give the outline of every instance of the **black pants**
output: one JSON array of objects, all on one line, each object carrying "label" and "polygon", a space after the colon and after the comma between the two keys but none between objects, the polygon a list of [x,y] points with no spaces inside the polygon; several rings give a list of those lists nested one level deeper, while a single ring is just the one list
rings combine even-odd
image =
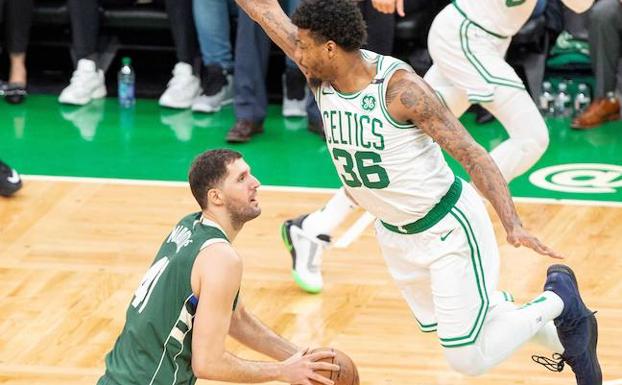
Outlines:
[{"label": "black pants", "polygon": [[[97,42],[99,31],[99,6],[125,5],[130,6],[135,4],[135,0],[68,0],[68,7],[71,21],[73,46],[77,59],[89,58],[93,59],[97,51]],[[191,64],[198,53],[197,35],[192,12],[192,0],[154,0],[155,3],[164,7],[168,15],[175,46],[178,61]],[[8,0],[19,2],[24,0]]]},{"label": "black pants", "polygon": [[371,0],[364,0],[357,2],[367,26],[367,42],[364,47],[364,48],[382,55],[391,55],[393,50],[393,46],[395,26],[395,20],[396,16],[393,14],[385,14],[378,11],[372,6]]},{"label": "black pants", "polygon": [[3,23],[5,27],[5,32],[6,46],[9,53],[25,53],[28,45],[30,29],[32,22],[33,0],[0,0],[0,23]]}]

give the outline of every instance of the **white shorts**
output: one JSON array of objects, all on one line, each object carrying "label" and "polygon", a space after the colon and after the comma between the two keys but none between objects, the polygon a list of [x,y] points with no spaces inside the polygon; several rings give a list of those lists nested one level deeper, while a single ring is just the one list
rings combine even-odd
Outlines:
[{"label": "white shorts", "polygon": [[402,234],[389,230],[378,220],[375,225],[378,240],[389,270],[423,332],[437,331],[442,347],[455,347],[475,343],[490,307],[504,300],[504,293],[496,292],[499,273],[499,253],[491,222],[481,198],[468,183],[462,181],[462,192],[456,204],[438,223],[423,232],[412,234]]},{"label": "white shorts", "polygon": [[525,90],[524,84],[510,65],[505,62],[504,57],[512,38],[503,38],[492,35],[464,17],[452,3],[439,13],[434,20],[428,36],[428,48],[434,64],[425,77],[426,81],[436,90],[440,87],[451,85],[466,92],[470,103],[489,102],[493,100],[496,87],[503,86]]}]

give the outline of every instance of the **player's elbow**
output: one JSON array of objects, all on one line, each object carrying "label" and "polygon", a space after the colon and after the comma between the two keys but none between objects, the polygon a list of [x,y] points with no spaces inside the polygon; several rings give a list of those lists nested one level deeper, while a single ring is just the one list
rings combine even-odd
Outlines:
[{"label": "player's elbow", "polygon": [[197,357],[193,355],[191,364],[192,366],[192,370],[195,376],[200,379],[213,380],[218,380],[217,374],[220,373],[218,364],[216,360],[202,359]]}]

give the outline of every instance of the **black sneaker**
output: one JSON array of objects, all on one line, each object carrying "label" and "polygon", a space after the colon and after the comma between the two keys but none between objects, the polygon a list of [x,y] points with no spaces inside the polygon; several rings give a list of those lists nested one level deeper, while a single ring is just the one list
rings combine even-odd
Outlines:
[{"label": "black sneaker", "polygon": [[16,170],[11,168],[4,162],[0,161],[0,195],[6,197],[10,196],[19,190],[22,186],[22,182],[20,177]]},{"label": "black sneaker", "polygon": [[27,95],[26,87],[24,85],[12,83],[8,83],[4,89],[3,94],[4,92],[4,97],[6,102],[10,104],[21,104],[25,99]]},{"label": "black sneaker", "polygon": [[564,362],[568,363],[575,374],[577,385],[602,385],[602,375],[597,356],[596,348],[598,336],[597,322],[593,312],[585,306],[581,298],[576,278],[572,270],[567,265],[551,265],[547,271],[547,279],[544,287],[544,291],[552,291],[562,299],[564,306],[562,313],[554,320],[558,335],[564,348],[564,353],[558,356],[557,371],[561,371]]}]

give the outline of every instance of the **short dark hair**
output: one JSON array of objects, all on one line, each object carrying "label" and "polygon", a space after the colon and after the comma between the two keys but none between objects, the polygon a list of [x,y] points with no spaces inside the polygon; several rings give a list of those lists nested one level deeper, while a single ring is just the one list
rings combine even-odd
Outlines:
[{"label": "short dark hair", "polygon": [[197,156],[191,165],[188,178],[191,190],[201,209],[207,208],[207,199],[206,195],[209,190],[221,182],[227,173],[227,166],[236,160],[242,158],[242,155],[236,151],[225,149],[217,149],[207,151]]},{"label": "short dark hair", "polygon": [[309,29],[312,35],[316,41],[324,42],[329,40],[333,41],[343,49],[347,51],[353,51],[362,47],[367,38],[366,25],[359,9],[354,0],[303,0],[297,8],[291,18],[293,24],[302,29]]}]

